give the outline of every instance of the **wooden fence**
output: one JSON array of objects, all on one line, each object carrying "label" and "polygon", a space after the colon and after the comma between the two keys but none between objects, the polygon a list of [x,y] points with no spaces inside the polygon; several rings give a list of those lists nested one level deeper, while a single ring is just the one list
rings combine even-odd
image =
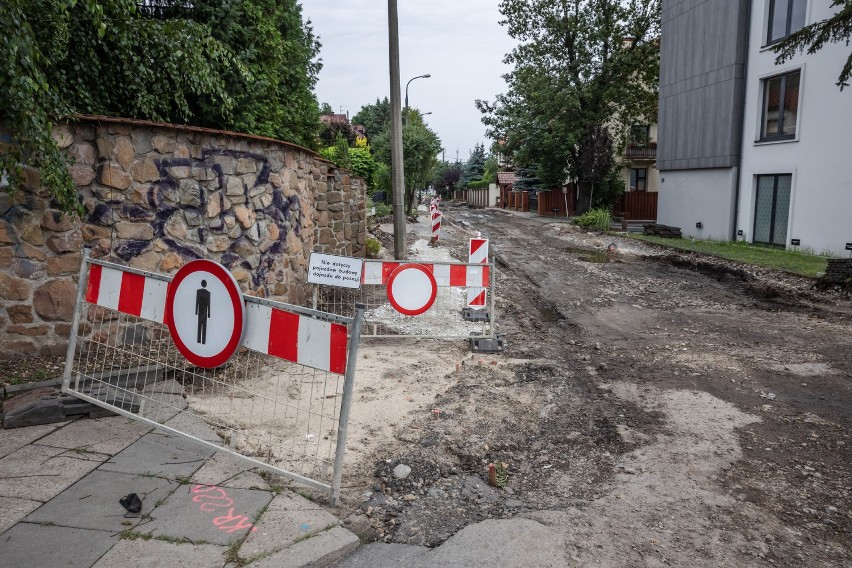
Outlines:
[{"label": "wooden fence", "polygon": [[656,221],[657,217],[658,192],[631,191],[624,194],[615,204],[614,211],[614,216],[622,216],[627,220],[643,220]]}]

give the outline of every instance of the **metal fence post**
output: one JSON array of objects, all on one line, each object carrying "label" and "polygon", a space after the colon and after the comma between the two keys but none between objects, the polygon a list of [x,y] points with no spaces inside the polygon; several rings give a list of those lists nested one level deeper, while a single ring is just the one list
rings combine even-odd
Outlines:
[{"label": "metal fence post", "polygon": [[332,487],[330,501],[331,506],[336,506],[339,498],[342,478],[350,409],[353,392],[358,350],[360,345],[362,324],[364,319],[365,304],[357,303],[356,311],[350,334],[350,344],[345,375],[338,429],[338,435],[332,481]]},{"label": "metal fence post", "polygon": [[[76,347],[80,316],[84,292],[88,279],[87,263],[91,249],[87,246],[83,251],[81,265],[78,280],[78,287],[71,330],[69,340],[63,377],[62,389],[65,390],[70,386],[71,375]],[[79,386],[75,384],[75,389]]]},{"label": "metal fence post", "polygon": [[490,291],[489,324],[490,336],[493,340],[496,336],[496,313],[495,309],[496,297],[496,263],[492,262],[490,266]]}]

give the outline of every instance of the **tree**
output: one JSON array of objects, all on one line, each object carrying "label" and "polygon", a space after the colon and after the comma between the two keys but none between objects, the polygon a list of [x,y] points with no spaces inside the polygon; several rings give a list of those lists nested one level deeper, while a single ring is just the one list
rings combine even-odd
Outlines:
[{"label": "tree", "polygon": [[462,177],[459,185],[464,188],[471,182],[482,179],[485,171],[485,164],[486,158],[483,144],[476,144],[474,148],[471,152],[469,158],[464,167]]},{"label": "tree", "polygon": [[376,99],[376,103],[362,107],[358,113],[352,119],[352,123],[363,125],[368,139],[378,135],[385,131],[389,128],[391,117],[391,105],[387,96],[382,100]]},{"label": "tree", "polygon": [[332,120],[324,121],[320,129],[319,136],[319,141],[322,146],[331,146],[335,144],[338,137],[342,137],[346,141],[349,146],[354,146],[357,137],[354,129],[348,121],[333,119]]},{"label": "tree", "polygon": [[542,181],[537,176],[537,172],[539,168],[538,164],[533,163],[520,168],[515,173],[515,180],[512,186],[513,191],[539,191],[543,189]]},{"label": "tree", "polygon": [[462,175],[462,167],[457,163],[453,163],[442,161],[436,166],[432,184],[438,193],[443,194],[450,194],[454,192]]},{"label": "tree", "polygon": [[484,165],[484,171],[482,177],[483,180],[490,184],[497,182],[497,174],[499,166],[497,158],[494,154],[490,154],[486,159]]},{"label": "tree", "polygon": [[373,192],[374,177],[377,169],[377,165],[371,153],[369,147],[355,147],[349,149],[351,164],[351,170],[356,176],[363,177],[367,184],[368,194]]},{"label": "tree", "polygon": [[[322,65],[317,59],[321,45],[315,37],[310,22],[303,22],[301,6],[297,0],[192,0],[192,2],[175,2],[174,19],[186,18],[202,25],[222,44],[228,47],[249,74],[241,74],[230,68],[225,72],[228,92],[235,101],[232,116],[220,123],[211,118],[205,97],[199,97],[196,119],[198,124],[273,137],[311,148],[316,148],[316,135],[319,130],[319,106],[313,91]],[[202,124],[210,119],[211,124]]]},{"label": "tree", "polygon": [[613,146],[612,139],[607,128],[603,125],[589,124],[580,143],[578,152],[579,160],[577,171],[579,181],[590,184],[589,201],[589,209],[593,208],[595,184],[600,182],[608,176],[614,167]]},{"label": "tree", "polygon": [[[425,125],[419,113],[412,113],[407,124],[403,128],[403,159],[406,185],[405,192],[405,207],[408,214],[413,213],[414,198],[417,188],[421,188],[426,185],[431,178],[434,167],[438,164],[437,155],[441,150],[441,142],[437,135]],[[372,146],[376,159],[390,166],[391,162],[390,125],[385,130],[375,137]]]},{"label": "tree", "polygon": [[476,101],[489,135],[512,162],[519,165],[538,164],[536,175],[546,187],[561,186],[568,178],[578,178],[584,137],[589,125],[607,124],[614,140],[623,140],[628,126],[639,117],[653,117],[656,111],[659,62],[660,1],[653,0],[502,0],[500,8],[508,34],[521,43],[503,60],[514,68],[505,77],[510,90],[497,96],[495,102]]},{"label": "tree", "polygon": [[[845,41],[848,46],[852,35],[852,0],[833,0],[832,7],[842,8],[830,18],[805,26],[772,48],[777,55],[776,64],[781,64],[807,49],[807,54],[814,54],[827,44]],[[852,54],[850,54],[842,68],[836,84],[842,92],[844,87],[849,86],[848,82],[852,74]]]},{"label": "tree", "polygon": [[194,0],[190,2],[143,2],[138,5],[134,0],[3,0],[0,7],[0,118],[10,130],[12,141],[1,148],[0,169],[8,175],[10,190],[20,186],[22,164],[41,169],[42,183],[51,190],[64,210],[81,210],[65,159],[49,135],[55,119],[77,113],[110,115],[206,126],[269,136],[312,147],[316,144],[319,110],[313,91],[320,65],[316,58],[319,46],[308,23],[303,23],[297,0]]}]

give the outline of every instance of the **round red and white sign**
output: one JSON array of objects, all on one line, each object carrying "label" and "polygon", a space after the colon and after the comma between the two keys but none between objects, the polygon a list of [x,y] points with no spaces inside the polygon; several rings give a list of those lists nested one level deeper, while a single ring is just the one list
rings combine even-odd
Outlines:
[{"label": "round red and white sign", "polygon": [[244,300],[237,282],[228,270],[220,264],[209,260],[195,260],[182,267],[175,275],[167,290],[165,318],[175,345],[182,355],[194,365],[205,368],[214,368],[225,364],[236,352],[242,341],[246,319]]},{"label": "round red and white sign", "polygon": [[389,302],[399,312],[405,315],[414,316],[424,313],[433,305],[437,294],[437,283],[431,271],[422,265],[416,264],[405,264],[397,267],[390,275],[387,281],[387,294]]}]

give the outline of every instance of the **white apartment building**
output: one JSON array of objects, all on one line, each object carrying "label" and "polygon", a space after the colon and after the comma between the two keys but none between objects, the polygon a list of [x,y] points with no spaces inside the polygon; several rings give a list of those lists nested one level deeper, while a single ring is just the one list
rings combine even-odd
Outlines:
[{"label": "white apartment building", "polygon": [[684,235],[723,240],[742,239],[750,242],[847,256],[852,243],[852,86],[841,92],[835,82],[851,49],[844,44],[829,44],[813,55],[802,54],[778,66],[771,46],[805,25],[828,18],[833,12],[829,0],[663,0],[663,17],[658,154],[660,185],[658,222],[681,227]]}]

